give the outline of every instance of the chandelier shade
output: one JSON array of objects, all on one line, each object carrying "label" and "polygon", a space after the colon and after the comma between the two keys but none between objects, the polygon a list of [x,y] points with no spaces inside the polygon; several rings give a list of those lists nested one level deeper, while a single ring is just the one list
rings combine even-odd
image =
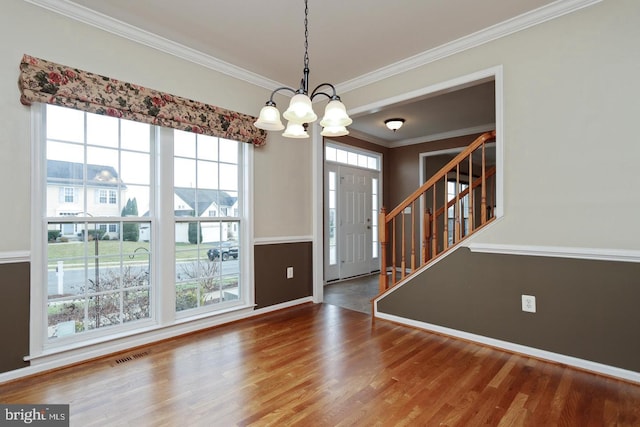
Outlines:
[{"label": "chandelier shade", "polygon": [[349,134],[349,132],[346,128],[345,126],[328,126],[324,127],[321,133],[322,136],[333,137],[344,136]]},{"label": "chandelier shade", "polygon": [[287,91],[293,94],[288,109],[281,115],[289,122],[282,136],[293,138],[308,138],[307,127],[318,119],[312,105],[314,98],[321,95],[326,97],[330,100],[325,108],[325,112],[320,124],[323,128],[321,135],[326,136],[343,136],[349,133],[346,127],[352,123],[352,119],[348,115],[345,107],[336,92],[335,86],[327,82],[319,85],[309,93],[309,71],[308,38],[308,0],[305,0],[304,21],[304,47],[305,45],[303,76],[299,88],[295,89],[288,87],[280,87],[274,90],[260,113],[259,117],[253,125],[257,128],[269,131],[279,131],[285,128],[280,119],[280,114],[273,99],[275,94],[281,91]]},{"label": "chandelier shade", "polygon": [[346,127],[352,123],[352,119],[347,115],[345,106],[341,101],[337,100],[331,100],[325,108],[325,113],[323,118],[320,123],[321,126],[326,127]]},{"label": "chandelier shade", "polygon": [[280,117],[280,113],[276,107],[271,105],[265,105],[261,110],[258,119],[254,124],[258,128],[270,131],[279,131],[285,128],[281,121]]},{"label": "chandelier shade", "polygon": [[306,94],[298,93],[292,97],[288,109],[283,113],[283,117],[287,120],[292,122],[301,124],[306,123],[311,123],[317,120],[317,116],[313,110],[311,99]]},{"label": "chandelier shade", "polygon": [[288,124],[283,136],[290,138],[308,138],[309,136],[303,124],[290,121]]}]

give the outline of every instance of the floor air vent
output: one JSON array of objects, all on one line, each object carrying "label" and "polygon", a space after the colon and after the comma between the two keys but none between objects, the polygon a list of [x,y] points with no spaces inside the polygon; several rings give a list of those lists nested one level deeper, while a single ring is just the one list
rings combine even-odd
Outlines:
[{"label": "floor air vent", "polygon": [[142,351],[144,352],[140,352],[126,355],[114,359],[112,365],[115,366],[120,365],[124,363],[139,359],[146,356],[150,354],[150,351]]}]

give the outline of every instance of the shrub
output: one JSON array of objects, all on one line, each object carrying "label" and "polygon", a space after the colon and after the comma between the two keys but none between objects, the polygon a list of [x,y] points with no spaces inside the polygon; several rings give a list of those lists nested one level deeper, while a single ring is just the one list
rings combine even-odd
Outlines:
[{"label": "shrub", "polygon": [[56,241],[57,238],[60,237],[61,232],[58,230],[48,230],[48,241],[51,242]]}]

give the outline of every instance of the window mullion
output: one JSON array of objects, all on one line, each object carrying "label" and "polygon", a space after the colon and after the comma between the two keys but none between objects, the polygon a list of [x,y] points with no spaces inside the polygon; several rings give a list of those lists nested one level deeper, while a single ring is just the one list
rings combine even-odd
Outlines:
[{"label": "window mullion", "polygon": [[175,317],[175,257],[174,253],[175,245],[174,206],[173,188],[174,184],[173,179],[174,162],[173,155],[173,129],[156,126],[155,130],[157,145],[154,179],[156,183],[155,204],[157,211],[155,218],[163,219],[155,222],[153,245],[156,255],[154,284],[156,294],[157,322],[162,325],[174,323]]}]

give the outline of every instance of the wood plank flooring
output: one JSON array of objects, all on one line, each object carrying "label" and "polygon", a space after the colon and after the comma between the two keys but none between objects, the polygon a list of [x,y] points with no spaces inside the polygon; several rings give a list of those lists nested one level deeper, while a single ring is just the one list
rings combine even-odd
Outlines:
[{"label": "wood plank flooring", "polygon": [[[611,379],[378,320],[372,324],[368,315],[327,304],[306,304],[110,357],[39,376],[0,385],[0,403],[70,403],[71,426],[349,426],[640,426],[640,386]],[[115,363],[116,359],[128,359],[122,363]]]}]

